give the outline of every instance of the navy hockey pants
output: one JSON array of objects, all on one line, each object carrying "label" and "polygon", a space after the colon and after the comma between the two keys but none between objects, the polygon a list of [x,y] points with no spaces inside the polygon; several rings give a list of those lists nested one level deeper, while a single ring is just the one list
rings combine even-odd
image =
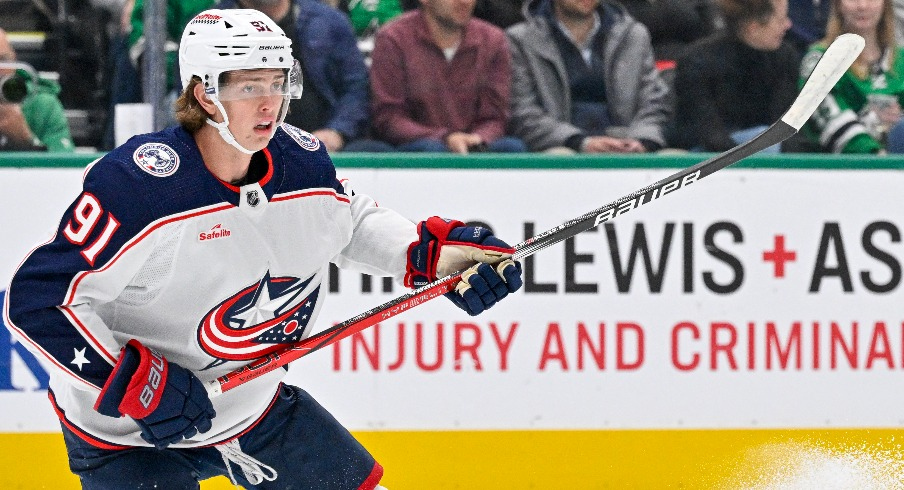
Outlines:
[{"label": "navy hockey pants", "polygon": [[[253,485],[246,480],[238,465],[231,464],[237,482],[246,489],[371,490],[377,485],[382,474],[382,468],[358,441],[303,389],[282,384],[277,400],[258,424],[238,439],[243,452],[276,470],[278,474],[276,480]],[[79,476],[85,490],[153,489],[198,489],[200,480],[228,474],[220,452],[212,447],[203,448],[158,450],[152,447],[142,447],[119,450],[101,449],[90,444],[62,425],[71,471]]]}]

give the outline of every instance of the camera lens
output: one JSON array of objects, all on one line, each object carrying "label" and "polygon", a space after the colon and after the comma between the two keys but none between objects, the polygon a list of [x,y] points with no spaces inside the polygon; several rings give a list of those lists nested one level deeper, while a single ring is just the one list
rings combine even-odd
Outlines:
[{"label": "camera lens", "polygon": [[27,82],[24,78],[14,75],[10,75],[0,79],[0,101],[11,103],[18,103],[23,101],[28,92]]}]

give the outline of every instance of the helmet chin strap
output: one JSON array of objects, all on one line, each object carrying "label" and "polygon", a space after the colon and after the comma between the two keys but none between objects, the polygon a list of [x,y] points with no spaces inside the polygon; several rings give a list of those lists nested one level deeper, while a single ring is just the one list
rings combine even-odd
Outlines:
[{"label": "helmet chin strap", "polygon": [[211,97],[212,101],[219,109],[223,115],[224,121],[220,123],[216,122],[212,118],[207,118],[206,122],[218,130],[219,134],[223,140],[243,153],[250,155],[253,155],[256,151],[249,150],[239,144],[234,136],[228,128],[229,119],[225,109],[217,97]]}]

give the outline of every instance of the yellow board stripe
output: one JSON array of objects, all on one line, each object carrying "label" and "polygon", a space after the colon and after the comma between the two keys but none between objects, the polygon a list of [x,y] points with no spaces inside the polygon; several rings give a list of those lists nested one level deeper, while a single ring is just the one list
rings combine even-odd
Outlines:
[{"label": "yellow board stripe", "polygon": [[[881,488],[904,489],[904,455],[899,444],[904,440],[904,430],[885,429],[827,430],[658,430],[568,431],[413,431],[355,432],[356,437],[374,454],[386,470],[382,484],[391,490],[452,489],[569,489],[677,488],[690,489],[739,488],[758,489],[777,488]],[[61,434],[4,434],[0,436],[0,489],[79,489],[78,479],[69,473]],[[234,489],[225,477],[202,482],[203,490]]]}]

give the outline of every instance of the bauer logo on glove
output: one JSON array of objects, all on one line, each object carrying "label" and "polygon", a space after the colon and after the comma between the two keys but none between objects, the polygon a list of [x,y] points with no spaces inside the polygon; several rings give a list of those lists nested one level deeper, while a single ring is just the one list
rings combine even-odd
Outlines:
[{"label": "bauer logo on glove", "polygon": [[191,372],[175,363],[169,362],[161,355],[133,339],[122,348],[119,359],[96,402],[94,409],[104,415],[112,417],[129,416],[133,418],[141,430],[141,438],[160,449],[211,429],[216,412],[200,380]]},{"label": "bauer logo on glove", "polygon": [[454,290],[446,294],[451,301],[471,315],[476,315],[489,308],[511,292],[516,292],[522,285],[521,264],[511,259],[515,249],[497,237],[488,228],[469,226],[460,221],[432,217],[418,224],[419,239],[409,246],[407,272],[405,278],[406,286],[414,288],[425,285],[439,278],[462,271],[461,281]]},{"label": "bauer logo on glove", "polygon": [[156,399],[159,403],[159,398],[156,397],[156,392],[161,385],[161,380],[165,380],[165,375],[166,362],[162,355],[153,350],[150,350],[150,364],[148,368],[148,374],[147,379],[138,398],[139,401],[144,408],[152,410],[156,408],[156,404],[152,409],[151,405]]}]

